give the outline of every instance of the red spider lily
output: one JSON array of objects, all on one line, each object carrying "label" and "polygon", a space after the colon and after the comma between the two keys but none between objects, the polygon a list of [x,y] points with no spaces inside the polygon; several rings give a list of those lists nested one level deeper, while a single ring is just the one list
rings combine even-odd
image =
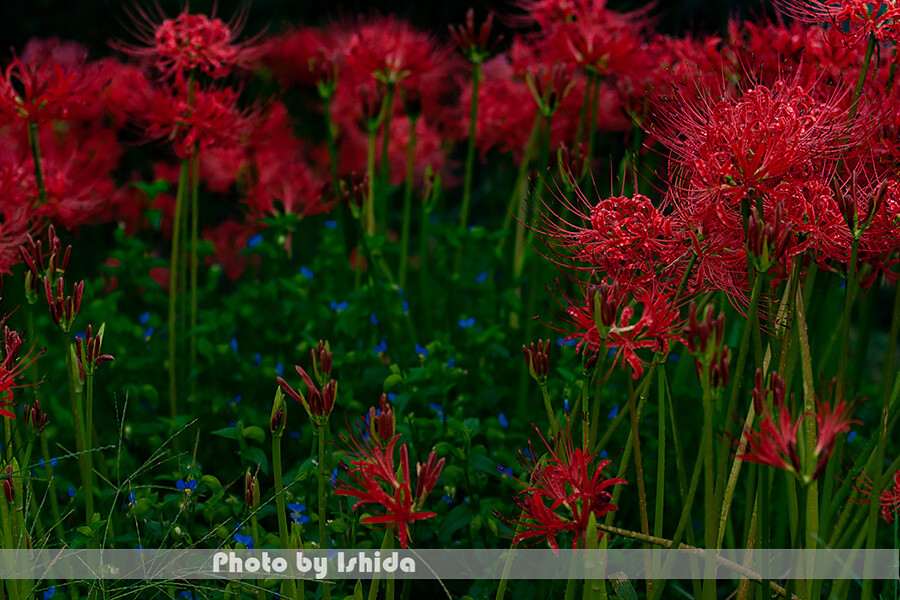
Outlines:
[{"label": "red spider lily", "polygon": [[164,78],[174,77],[182,79],[190,72],[196,70],[216,78],[227,76],[237,67],[246,67],[263,53],[259,35],[242,42],[236,41],[246,21],[246,11],[239,12],[227,23],[213,15],[190,14],[187,6],[176,18],[167,18],[161,13],[151,14],[138,7],[131,16],[135,26],[135,36],[143,45],[118,43],[118,47],[126,53],[149,61]]},{"label": "red spider lily", "polygon": [[480,63],[488,58],[493,48],[503,37],[499,36],[490,44],[491,31],[493,26],[493,13],[489,13],[476,31],[474,16],[474,9],[470,8],[467,12],[465,25],[449,26],[449,31],[454,41],[470,62]]},{"label": "red spider lily", "polygon": [[[50,279],[45,277],[44,282],[45,297],[49,308],[51,319],[64,333],[68,333],[75,318],[80,308],[84,289],[84,281],[73,284],[73,292],[71,296],[65,296],[65,285],[63,277],[59,277],[57,282],[51,283]],[[52,293],[55,284],[56,294]]]},{"label": "red spider lily", "polygon": [[425,500],[437,482],[445,462],[445,458],[437,459],[435,451],[431,452],[426,462],[417,464],[416,469],[417,478],[415,492],[413,492],[406,444],[399,444],[400,466],[395,466],[394,457],[399,438],[398,433],[383,446],[359,440],[352,435],[343,439],[350,444],[353,458],[346,471],[352,483],[339,480],[334,494],[357,498],[353,509],[369,504],[379,505],[385,513],[363,518],[362,523],[384,525],[389,529],[395,529],[403,549],[408,545],[410,525],[416,521],[434,517],[437,513],[421,511]]},{"label": "red spider lily", "polygon": [[379,408],[371,407],[368,414],[369,429],[368,429],[371,439],[381,446],[386,445],[395,435],[395,419],[392,408],[387,399],[387,394],[382,394],[379,403]]},{"label": "red spider lily", "polygon": [[[802,413],[795,418],[793,407],[786,406],[783,380],[773,372],[768,390],[763,389],[761,374],[757,375],[753,397],[755,406],[762,409],[759,430],[746,432],[745,439],[749,448],[736,458],[784,469],[800,478],[805,484],[818,478],[825,469],[839,434],[850,431],[850,425],[859,421],[852,420],[852,405],[844,400],[838,400],[833,406],[816,398],[816,410]],[[816,422],[816,442],[812,456],[804,460],[805,449],[798,444],[798,434],[806,419],[812,417]],[[771,412],[766,400],[771,395]],[[812,469],[807,466],[812,460],[816,461]],[[793,406],[793,394],[790,399]]]},{"label": "red spider lily", "polygon": [[45,123],[52,120],[69,118],[71,112],[81,111],[96,101],[96,94],[105,81],[97,77],[97,69],[85,67],[68,71],[55,62],[39,63],[15,58],[6,68],[0,81],[0,122],[11,122],[22,121],[32,123]]},{"label": "red spider lily", "polygon": [[845,38],[848,44],[856,44],[872,35],[881,41],[900,41],[900,4],[895,0],[874,1],[870,0],[775,0],[777,6],[796,20],[807,23],[818,23],[829,24]]},{"label": "red spider lily", "polygon": [[289,396],[301,404],[307,412],[310,418],[317,426],[325,423],[332,412],[336,396],[337,382],[332,380],[326,383],[320,391],[306,372],[300,367],[295,365],[295,369],[302,377],[307,387],[307,397],[290,387],[285,380],[280,377],[276,378],[283,391]]},{"label": "red spider lily", "polygon": [[319,84],[332,87],[337,79],[339,67],[343,64],[345,41],[340,31],[325,31],[310,27],[301,27],[288,32],[269,43],[262,60],[272,71],[277,80],[287,87],[298,85],[313,86]]},{"label": "red spider lily", "polygon": [[[893,487],[886,487],[881,493],[879,497],[879,504],[881,507],[881,515],[887,524],[893,523],[900,508],[900,471],[896,471],[893,476]],[[868,500],[853,500],[856,502],[863,503],[867,503],[871,501],[871,494],[872,486],[871,479],[863,474],[858,477],[854,488],[862,494]]]},{"label": "red spider lily", "polygon": [[556,536],[566,532],[574,533],[572,547],[575,548],[586,532],[591,514],[598,520],[609,512],[617,510],[607,489],[614,485],[628,483],[622,478],[605,478],[605,472],[611,461],[603,460],[595,463],[597,457],[575,446],[566,426],[558,448],[551,447],[539,432],[550,456],[535,459],[535,453],[531,451],[531,463],[525,467],[529,470],[528,487],[520,492],[514,501],[524,513],[518,524],[524,526],[523,530],[514,537],[513,543],[531,539],[547,541],[554,550],[559,548]]},{"label": "red spider lily", "polygon": [[4,353],[3,360],[0,364],[0,416],[11,419],[16,416],[6,408],[13,407],[13,390],[28,387],[33,384],[19,384],[15,381],[47,350],[43,349],[34,356],[30,356],[30,352],[20,359],[19,352],[22,344],[22,340],[18,333],[8,327],[4,327]]},{"label": "red spider lily", "polygon": [[231,87],[204,89],[194,82],[192,91],[185,85],[177,85],[169,89],[157,88],[147,106],[137,107],[142,113],[134,115],[145,127],[145,135],[150,139],[167,139],[173,141],[176,154],[182,159],[193,155],[195,145],[203,150],[215,147],[228,147],[238,145],[249,133],[258,114],[254,109],[244,110],[238,107],[238,93]]},{"label": "red spider lily", "polygon": [[97,366],[103,362],[115,360],[112,355],[101,355],[100,352],[105,327],[104,323],[94,336],[91,325],[87,326],[84,339],[77,337],[75,341],[76,347],[76,359],[80,374],[82,379],[95,373]]},{"label": "red spider lily", "polygon": [[[0,208],[0,275],[9,273],[11,268],[21,261],[20,247],[28,238],[34,227],[29,218],[31,212],[26,205],[3,201],[4,203]],[[3,169],[0,169],[0,186],[5,190],[10,189],[3,186]]]}]

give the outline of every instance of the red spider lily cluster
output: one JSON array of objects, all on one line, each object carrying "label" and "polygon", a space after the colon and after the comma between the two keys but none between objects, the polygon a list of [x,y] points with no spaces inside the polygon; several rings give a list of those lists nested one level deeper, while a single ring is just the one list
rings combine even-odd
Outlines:
[{"label": "red spider lily cluster", "polygon": [[[430,453],[425,463],[417,463],[415,487],[411,478],[407,445],[399,442],[400,434],[385,439],[393,431],[393,415],[385,397],[382,396],[380,414],[375,416],[375,408],[370,413],[372,436],[367,439],[360,440],[352,435],[344,438],[350,447],[351,462],[345,466],[350,481],[338,480],[334,494],[357,499],[352,509],[368,505],[380,508],[382,513],[362,518],[363,523],[382,526],[399,537],[401,547],[406,548],[410,538],[410,525],[416,521],[435,517],[436,513],[423,510],[427,497],[437,483],[445,462],[444,458],[437,459],[435,451]],[[399,443],[399,465],[395,462]]]},{"label": "red spider lily cluster", "polygon": [[[20,355],[23,339],[18,332],[5,326],[4,331],[2,362],[0,362],[0,416],[9,419],[15,419],[14,414],[8,410],[14,406],[13,397],[14,390],[30,386],[19,382],[24,373],[44,351],[44,349],[32,356],[30,352],[24,356]],[[44,416],[34,421],[35,427],[42,426],[46,423],[46,417]],[[37,410],[40,414],[40,406],[38,405]]]},{"label": "red spider lily cluster", "polygon": [[538,458],[530,447],[530,462],[525,465],[529,472],[528,480],[524,482],[527,486],[514,500],[523,513],[518,523],[523,526],[514,538],[514,544],[524,540],[545,541],[554,549],[559,549],[557,536],[567,533],[573,534],[572,547],[576,548],[587,531],[591,514],[598,520],[609,512],[617,510],[609,490],[614,485],[627,483],[624,479],[604,477],[611,461],[605,460],[596,461],[598,457],[575,446],[566,426],[557,447],[553,447],[542,438],[547,448],[548,454]]},{"label": "red spider lily cluster", "polygon": [[[881,493],[879,497],[879,505],[881,508],[881,517],[889,524],[895,520],[900,509],[900,470],[894,474],[892,481]],[[860,501],[867,503],[871,501],[871,491],[872,485],[871,480],[862,474],[856,481],[856,488],[864,499]]]}]

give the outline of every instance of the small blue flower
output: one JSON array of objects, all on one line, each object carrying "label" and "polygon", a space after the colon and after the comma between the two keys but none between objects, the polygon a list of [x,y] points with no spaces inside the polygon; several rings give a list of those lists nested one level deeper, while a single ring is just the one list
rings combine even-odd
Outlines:
[{"label": "small blue flower", "polygon": [[619,412],[619,408],[618,406],[614,406],[610,411],[608,414],[608,419],[613,419],[617,416]]},{"label": "small blue flower", "polygon": [[474,278],[475,283],[481,284],[485,282],[488,278],[489,275],[487,271],[485,271],[476,275]]},{"label": "small blue flower", "polygon": [[188,492],[195,490],[197,488],[198,482],[195,480],[183,481],[185,480],[179,480],[176,482],[176,486],[179,491],[183,491]]},{"label": "small blue flower", "polygon": [[569,401],[568,399],[564,399],[564,410],[567,414],[569,412],[570,408]]},{"label": "small blue flower", "polygon": [[377,325],[378,325],[378,320],[376,315],[374,312],[370,314],[370,320],[372,324]]},{"label": "small blue flower", "polygon": [[248,239],[246,243],[246,248],[252,248],[262,243],[263,239],[262,234],[255,234]]},{"label": "small blue flower", "polygon": [[187,591],[180,591],[179,594],[181,596],[188,599],[189,600],[193,600],[194,596],[191,592]]},{"label": "small blue flower", "polygon": [[330,308],[336,312],[341,312],[345,310],[349,305],[348,301],[343,301],[339,303],[336,301],[332,301],[330,304]]},{"label": "small blue flower", "polygon": [[289,430],[286,432],[288,437],[295,440],[299,440],[302,439],[302,435],[300,431],[296,430]]},{"label": "small blue flower", "polygon": [[441,499],[443,501],[447,504],[452,504],[453,500],[452,499],[449,495],[445,494],[444,494]]},{"label": "small blue flower", "polygon": [[668,361],[678,363],[681,359],[681,358],[680,354],[672,353],[668,356]]},{"label": "small blue flower", "polygon": [[600,458],[605,459],[606,459],[608,455],[606,450],[602,450],[600,454]]},{"label": "small blue flower", "polygon": [[247,535],[247,536],[235,533],[233,537],[236,542],[244,545],[249,549],[254,549],[254,541],[252,536]]},{"label": "small blue flower", "polygon": [[561,347],[574,345],[578,342],[577,341],[576,339],[572,339],[567,341],[564,337],[559,337],[561,338],[557,338],[557,345]]},{"label": "small blue flower", "polygon": [[143,333],[143,337],[145,341],[149,341],[153,335],[154,333],[154,328],[150,325]]},{"label": "small blue flower", "polygon": [[242,399],[241,395],[236,395],[236,396],[230,399],[227,404],[229,407],[233,407],[240,403]]},{"label": "small blue flower", "polygon": [[297,524],[302,525],[310,521],[311,520],[308,516],[301,514],[303,511],[307,510],[307,506],[296,504],[288,504],[286,507],[291,513],[290,517],[293,522]]},{"label": "small blue flower", "polygon": [[236,339],[232,338],[230,342],[230,346],[233,352],[236,353],[238,352],[238,343]]},{"label": "small blue flower", "polygon": [[139,316],[139,321],[140,325],[146,325],[149,321],[151,317],[151,313],[148,311],[149,312],[145,312]]},{"label": "small blue flower", "polygon": [[393,403],[395,402],[397,396],[395,393],[389,392],[388,394],[387,392],[387,397],[390,402]]},{"label": "small blue flower", "polygon": [[617,350],[615,349],[610,349],[607,354],[607,357],[610,358],[614,357],[616,354]]},{"label": "small blue flower", "polygon": [[254,360],[257,367],[261,367],[262,356],[261,358],[261,353],[255,353],[254,356]]},{"label": "small blue flower", "polygon": [[378,355],[384,354],[387,350],[386,338],[382,338],[381,342],[374,347],[374,352]]},{"label": "small blue flower", "polygon": [[276,372],[279,377],[283,377],[284,371],[284,369],[282,363],[278,362],[276,365]]},{"label": "small blue flower", "polygon": [[409,305],[407,301],[405,300],[403,300],[402,305],[402,312],[405,314],[409,312]]},{"label": "small blue flower", "polygon": [[509,424],[509,422],[507,418],[503,412],[499,413],[498,418],[500,425],[505,428],[508,428]]},{"label": "small blue flower", "polygon": [[851,431],[848,435],[847,437],[847,441],[850,442],[854,440],[857,436],[857,435],[856,431]]},{"label": "small blue flower", "polygon": [[129,492],[126,503],[123,509],[127,509],[132,508],[135,506],[135,493],[133,490]]},{"label": "small blue flower", "polygon": [[466,328],[473,327],[475,324],[475,319],[472,317],[468,318],[459,320],[458,323],[460,327],[465,329]]},{"label": "small blue flower", "polygon": [[45,591],[44,590],[43,596],[44,600],[49,600],[54,596],[55,592],[55,586],[52,586]]},{"label": "small blue flower", "polygon": [[522,449],[522,455],[528,458],[532,461],[535,461],[535,457],[530,447],[525,447],[527,448]]},{"label": "small blue flower", "polygon": [[67,490],[69,498],[74,498],[76,495],[76,490],[70,485]]},{"label": "small blue flower", "polygon": [[444,406],[437,404],[429,404],[429,408],[430,408],[436,412],[440,421],[444,421],[445,419]]},{"label": "small blue flower", "polygon": [[74,339],[78,339],[85,340],[86,336],[86,332],[84,331],[77,333],[74,335]]},{"label": "small blue flower", "polygon": [[512,468],[506,468],[499,464],[496,466],[502,478],[511,477],[513,476],[513,472]]},{"label": "small blue flower", "polygon": [[338,474],[338,468],[335,468],[331,476],[330,481],[332,487],[336,487]]},{"label": "small blue flower", "polygon": [[415,345],[415,350],[418,355],[423,359],[428,356],[428,351],[427,347],[422,346],[418,344]]},{"label": "small blue flower", "polygon": [[338,222],[334,220],[328,220],[324,222],[324,227],[330,229],[337,229],[338,225]]},{"label": "small blue flower", "polygon": [[[51,458],[49,463],[50,467],[56,467],[58,464],[58,459],[56,458]],[[45,463],[44,459],[39,459],[39,463],[38,464],[40,468],[44,468],[45,467]]]},{"label": "small blue flower", "polygon": [[307,279],[312,280],[316,277],[314,277],[314,272],[310,269],[305,266],[304,266],[300,268],[300,274]]},{"label": "small blue flower", "polygon": [[455,366],[455,358],[451,357],[446,364],[446,367],[449,368]]}]

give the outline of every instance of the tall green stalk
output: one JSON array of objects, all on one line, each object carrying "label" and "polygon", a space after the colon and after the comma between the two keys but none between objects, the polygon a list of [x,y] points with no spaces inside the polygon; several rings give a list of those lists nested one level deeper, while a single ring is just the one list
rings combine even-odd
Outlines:
[{"label": "tall green stalk", "polygon": [[[481,62],[473,62],[472,81],[472,97],[470,109],[469,135],[467,143],[462,203],[460,213],[460,226],[464,231],[468,223],[468,216],[470,207],[476,143],[478,104],[478,96],[481,79]],[[458,273],[460,259],[458,255],[456,271]]]},{"label": "tall green stalk", "polygon": [[194,146],[194,151],[191,157],[192,166],[191,183],[191,229],[190,296],[191,300],[190,304],[189,363],[190,394],[189,401],[195,400],[197,385],[195,373],[197,350],[197,339],[196,332],[198,313],[198,250],[199,228],[199,170],[200,164],[199,143]]},{"label": "tall green stalk", "polygon": [[389,227],[388,218],[390,213],[389,208],[390,195],[387,191],[390,185],[390,161],[389,144],[391,136],[391,123],[393,114],[394,96],[396,92],[396,84],[387,83],[383,111],[383,134],[381,152],[381,163],[378,174],[378,180],[381,184],[381,189],[385,190],[384,197],[379,199],[379,216],[377,224],[377,233],[386,234]]},{"label": "tall green stalk", "polygon": [[[327,422],[316,427],[316,432],[318,444],[318,463],[317,467],[318,489],[318,516],[319,546],[321,550],[327,550],[326,496],[326,487],[329,483],[326,474],[325,467],[327,430],[328,426]],[[324,581],[322,589],[324,600],[330,600],[331,596],[330,584]]]},{"label": "tall green stalk", "polygon": [[176,304],[178,296],[178,284],[179,262],[181,250],[180,243],[182,235],[181,230],[182,226],[181,219],[183,211],[183,204],[189,177],[189,161],[185,159],[182,162],[176,194],[173,223],[169,278],[168,335],[168,362],[170,418],[174,419],[178,413],[177,390],[177,355]]},{"label": "tall green stalk", "polygon": [[407,268],[408,264],[409,244],[414,177],[416,134],[415,128],[418,120],[418,115],[410,115],[410,135],[407,149],[406,178],[404,192],[403,219],[401,237],[401,252],[398,277],[399,287],[405,290]]},{"label": "tall green stalk", "polygon": [[[272,434],[272,459],[276,501],[278,513],[278,521],[279,539],[281,548],[286,549],[290,548],[289,539],[289,533],[286,515],[286,504],[284,494],[281,447],[281,432]],[[304,600],[298,597],[294,579],[288,579],[286,583],[288,597],[292,600]]]},{"label": "tall green stalk", "polygon": [[[375,147],[377,139],[377,128],[370,128],[369,132],[367,150],[367,163],[368,187],[366,201],[363,211],[364,229],[365,234],[369,236],[374,236],[376,232],[375,209],[374,211],[376,181],[375,164]],[[357,255],[357,264],[359,264],[359,258]]]}]

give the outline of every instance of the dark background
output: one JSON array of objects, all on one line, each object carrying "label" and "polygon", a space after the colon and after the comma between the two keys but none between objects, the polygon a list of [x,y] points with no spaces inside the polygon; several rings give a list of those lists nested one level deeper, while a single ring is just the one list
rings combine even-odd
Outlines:
[{"label": "dark background", "polygon": [[[8,58],[13,50],[20,50],[31,37],[58,37],[82,42],[88,46],[94,59],[109,54],[108,40],[115,39],[133,41],[127,9],[139,6],[152,10],[156,3],[152,0],[30,0],[0,0],[0,61]],[[391,13],[404,16],[417,26],[445,36],[447,25],[462,22],[468,8],[473,7],[483,15],[489,8],[500,15],[517,14],[514,0],[254,0],[249,4],[239,0],[219,0],[216,15],[227,20],[245,5],[249,11],[245,34],[254,34],[267,27],[269,32],[277,32],[291,23],[320,24],[331,18],[380,13]],[[722,30],[730,15],[752,16],[764,13],[773,14],[769,0],[658,0],[653,13],[659,20],[658,29],[666,33],[677,34],[685,32],[706,33]],[[168,16],[175,16],[183,6],[183,0],[159,0],[158,4]],[[623,10],[632,9],[647,3],[635,0],[609,0],[609,6]],[[191,12],[209,12],[216,3],[211,0],[191,0]]]}]

